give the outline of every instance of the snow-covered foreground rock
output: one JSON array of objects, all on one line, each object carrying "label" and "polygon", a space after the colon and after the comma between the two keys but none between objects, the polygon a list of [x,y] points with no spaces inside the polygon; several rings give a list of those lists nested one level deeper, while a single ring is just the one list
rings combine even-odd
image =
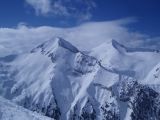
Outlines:
[{"label": "snow-covered foreground rock", "polygon": [[159,87],[160,76],[159,72],[160,54],[159,50],[139,48],[130,48],[121,44],[114,40],[111,42],[100,45],[89,52],[84,52],[80,51],[74,46],[72,44],[61,38],[55,38],[41,44],[30,51],[30,52],[22,54],[16,54],[0,57],[0,95],[25,108],[32,111],[35,111],[45,116],[59,120],[113,120],[160,120],[159,110],[160,94],[159,96],[160,85]]},{"label": "snow-covered foreground rock", "polygon": [[5,98],[0,97],[0,120],[51,120],[51,118],[46,117],[36,113],[37,112],[33,112],[23,108],[24,107],[17,106],[16,104],[12,103],[8,100],[4,99]]}]

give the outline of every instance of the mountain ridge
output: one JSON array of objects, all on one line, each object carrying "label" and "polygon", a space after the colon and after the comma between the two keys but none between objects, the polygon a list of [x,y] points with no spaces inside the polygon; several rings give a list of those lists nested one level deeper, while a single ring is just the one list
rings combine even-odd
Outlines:
[{"label": "mountain ridge", "polygon": [[[103,45],[87,54],[83,52],[65,40],[60,38],[55,38],[43,43],[34,48],[30,52],[16,56],[15,58],[5,62],[3,58],[0,59],[1,68],[0,75],[0,91],[1,89],[0,95],[4,97],[9,94],[11,95],[9,99],[18,104],[32,111],[35,111],[49,117],[59,120],[77,120],[81,119],[98,120],[106,119],[113,120],[123,120],[128,114],[131,120],[135,119],[130,114],[138,115],[134,109],[130,110],[127,106],[129,102],[133,102],[133,107],[136,107],[136,110],[142,110],[135,105],[140,102],[135,97],[139,92],[140,86],[149,86],[145,84],[141,84],[141,79],[136,75],[139,74],[143,75],[138,71],[146,70],[143,68],[148,66],[148,70],[146,73],[150,72],[151,68],[157,64],[159,58],[155,52],[126,52],[126,47],[115,41]],[[153,61],[149,66],[148,61],[152,60],[157,57],[157,61]],[[144,89],[146,93],[150,90],[150,86]],[[98,54],[104,54],[104,57],[95,56]],[[134,102],[130,99],[136,99]],[[142,99],[146,99],[143,96]],[[121,110],[125,109],[125,112]],[[147,55],[148,58],[144,57]],[[148,96],[147,101],[149,102]]]}]

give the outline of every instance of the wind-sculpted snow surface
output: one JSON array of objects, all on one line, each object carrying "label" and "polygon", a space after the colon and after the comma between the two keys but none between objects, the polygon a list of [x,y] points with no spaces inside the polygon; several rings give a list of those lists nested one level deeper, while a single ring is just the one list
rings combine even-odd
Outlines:
[{"label": "wind-sculpted snow surface", "polygon": [[[159,85],[160,77],[159,70],[160,64],[159,66],[160,55],[159,50],[155,50],[139,48],[130,48],[123,45],[114,40],[111,42],[102,44],[91,51],[87,53],[79,50],[74,46],[72,44],[61,38],[54,38],[47,41],[34,48],[29,53],[5,56],[0,58],[0,95],[23,107],[28,109],[28,110],[37,112],[41,114],[57,120],[153,120],[159,120],[160,116],[158,115],[160,107],[156,105],[160,102],[159,95],[160,86]],[[140,107],[143,104],[145,108]]]}]

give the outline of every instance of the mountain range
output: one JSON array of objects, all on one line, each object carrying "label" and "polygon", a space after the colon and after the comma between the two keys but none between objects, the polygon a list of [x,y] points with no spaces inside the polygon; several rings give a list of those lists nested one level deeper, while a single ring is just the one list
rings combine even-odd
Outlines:
[{"label": "mountain range", "polygon": [[106,42],[96,47],[89,51],[83,51],[79,49],[66,40],[60,37],[55,37],[36,46],[28,52],[22,53],[14,53],[4,56],[0,56],[0,119],[5,120],[16,120],[20,119],[29,120],[47,120],[51,119],[60,120],[160,120],[160,105],[159,107],[160,99],[160,50],[156,49],[146,48],[141,47],[137,48],[121,44],[115,40],[111,40],[110,42]]}]

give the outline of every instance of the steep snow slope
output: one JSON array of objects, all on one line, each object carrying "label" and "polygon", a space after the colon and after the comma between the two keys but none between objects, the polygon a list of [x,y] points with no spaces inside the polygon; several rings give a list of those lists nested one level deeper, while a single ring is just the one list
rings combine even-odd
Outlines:
[{"label": "steep snow slope", "polygon": [[16,104],[12,103],[8,100],[4,99],[5,98],[0,97],[0,120],[51,120],[51,118],[46,117],[36,113],[23,108],[24,107],[17,106]]},{"label": "steep snow slope", "polygon": [[[55,38],[41,44],[33,49],[29,53],[16,55],[11,55],[0,58],[0,95],[15,102],[16,103],[30,110],[39,112],[44,115],[57,119],[68,120],[80,119],[84,120],[87,119],[92,120],[96,119],[99,120],[106,119],[112,120],[127,119],[129,115],[132,120],[131,114],[136,114],[135,111],[141,109],[136,106],[130,106],[137,108],[134,110],[129,108],[130,102],[136,105],[136,101],[133,102],[139,92],[141,84],[149,73],[152,74],[151,70],[159,63],[160,58],[158,50],[138,48],[129,48],[113,40],[111,43],[105,43],[98,47],[88,54],[80,51],[70,43],[61,38]],[[150,89],[143,89],[147,94]],[[136,90],[135,94],[132,93]],[[157,97],[153,98],[157,100]],[[148,83],[147,81],[144,86]]]},{"label": "steep snow slope", "polygon": [[[76,48],[66,41],[60,38],[56,38],[40,45],[34,49],[30,53],[17,56],[12,62],[4,62],[2,67],[6,73],[2,74],[7,78],[1,81],[1,95],[29,109],[34,110],[38,112],[42,112],[43,114],[57,119],[61,116],[62,120],[63,119],[69,118],[71,113],[76,111],[77,116],[81,115],[84,107],[88,105],[85,104],[91,104],[95,98],[96,102],[93,103],[98,105],[94,108],[92,108],[92,112],[95,111],[101,113],[99,108],[105,103],[105,99],[111,99],[101,95],[104,94],[98,91],[103,91],[107,94],[111,95],[111,91],[99,90],[100,87],[95,85],[103,83],[109,88],[117,82],[119,77],[116,73],[108,71],[101,67],[98,61],[94,58],[86,55],[81,52]],[[93,91],[97,91],[96,96]],[[77,108],[75,111],[75,107]]]},{"label": "steep snow slope", "polygon": [[105,43],[93,49],[93,51],[89,54],[93,56],[94,56],[98,59],[101,60],[102,65],[106,67],[114,70],[115,69],[118,71],[124,72],[131,71],[135,73],[135,75],[131,74],[133,76],[140,81],[141,80],[142,80],[148,75],[150,71],[155,65],[159,63],[160,58],[160,54],[159,50],[150,49],[144,48],[128,48],[125,46],[120,44],[114,40],[113,39],[111,43]]},{"label": "steep snow slope", "polygon": [[159,63],[153,67],[145,78],[146,79],[144,79],[140,82],[144,85],[146,85],[146,84],[159,93],[160,93],[160,63]]},{"label": "steep snow slope", "polygon": [[[142,82],[143,84],[156,85],[160,85],[160,63],[159,63],[156,65],[155,66],[153,69],[152,68],[150,72]],[[151,80],[153,81],[150,81]]]}]

